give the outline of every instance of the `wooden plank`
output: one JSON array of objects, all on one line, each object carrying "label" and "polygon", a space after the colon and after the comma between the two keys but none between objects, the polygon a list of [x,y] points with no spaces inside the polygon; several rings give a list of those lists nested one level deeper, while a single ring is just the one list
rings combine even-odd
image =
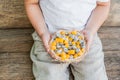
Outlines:
[{"label": "wooden plank", "polygon": [[0,80],[33,80],[34,78],[32,72],[32,65],[29,55],[29,53],[25,53],[21,52],[19,53],[0,53],[0,64],[1,62],[0,67]]},{"label": "wooden plank", "polygon": [[109,80],[120,80],[120,51],[105,51],[105,62],[108,78],[109,76]]},{"label": "wooden plank", "polygon": [[119,26],[117,27],[101,27],[98,32],[100,37],[100,38],[109,39],[119,39],[120,37],[120,27]]},{"label": "wooden plank", "polygon": [[[34,30],[32,29],[7,29],[5,30],[0,30],[0,52],[26,52],[30,51],[31,47],[33,43],[33,40],[31,35]],[[99,35],[102,40],[104,50],[120,50],[120,28],[118,27],[104,27],[100,29],[99,34]]]},{"label": "wooden plank", "polygon": [[118,50],[120,50],[120,27],[105,27],[103,28],[104,27],[100,28],[99,32],[98,30],[99,34],[99,35],[101,39],[103,44],[103,49],[105,50],[109,50],[107,51],[111,50],[115,50],[113,51]]},{"label": "wooden plank", "polygon": [[[24,5],[24,0],[0,0],[0,28],[32,28],[32,26],[29,21],[26,15]],[[119,22],[120,23],[119,17],[120,19],[120,1],[118,0],[111,0],[112,4],[111,6],[111,10],[109,16],[107,20],[103,26],[120,26]]]},{"label": "wooden plank", "polygon": [[[14,52],[10,53],[9,52],[7,53],[0,53],[0,74],[1,72],[0,76],[0,80],[9,80],[7,79],[11,80],[9,79],[14,80],[34,80],[34,78],[32,72],[32,66],[31,62],[32,63],[30,59],[30,55],[27,51],[27,53],[22,52],[16,53],[12,53]],[[109,80],[119,80],[120,78],[119,74],[120,75],[120,51],[105,51],[105,62],[108,78],[109,76]]]},{"label": "wooden plank", "polygon": [[31,34],[33,31],[33,29],[10,29],[8,30],[0,30],[0,52],[26,52],[30,51],[30,49],[33,43],[33,40]]},{"label": "wooden plank", "polygon": [[32,27],[32,26],[29,21],[26,15],[24,5],[24,0],[0,0],[0,28],[21,28],[19,27],[23,28],[24,27],[25,28]]}]

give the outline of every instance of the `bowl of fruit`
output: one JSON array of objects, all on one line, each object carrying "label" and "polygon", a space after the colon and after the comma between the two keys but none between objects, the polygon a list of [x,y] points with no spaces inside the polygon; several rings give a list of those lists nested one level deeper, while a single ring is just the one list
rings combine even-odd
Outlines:
[{"label": "bowl of fruit", "polygon": [[50,46],[50,50],[52,54],[57,58],[55,59],[61,62],[77,62],[81,60],[82,60],[86,53],[86,42],[84,36],[81,32],[76,30],[70,31],[62,30],[58,30],[60,31],[55,32],[51,39],[49,44]]}]

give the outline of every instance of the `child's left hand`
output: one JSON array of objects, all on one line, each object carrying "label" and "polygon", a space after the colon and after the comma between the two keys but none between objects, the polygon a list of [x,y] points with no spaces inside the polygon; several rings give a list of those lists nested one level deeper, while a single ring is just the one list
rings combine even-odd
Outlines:
[{"label": "child's left hand", "polygon": [[79,31],[82,32],[84,34],[86,42],[86,50],[89,51],[91,45],[93,40],[94,34],[91,34],[93,33],[88,30],[84,29],[85,30]]}]

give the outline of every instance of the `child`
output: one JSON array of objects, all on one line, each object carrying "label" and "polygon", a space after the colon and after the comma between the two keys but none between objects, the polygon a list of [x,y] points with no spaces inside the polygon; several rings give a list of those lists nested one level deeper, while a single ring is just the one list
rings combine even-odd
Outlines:
[{"label": "child", "polygon": [[[69,80],[69,76],[70,70],[70,68],[74,77],[74,80],[108,80],[104,64],[104,54],[103,54],[101,41],[98,36],[97,33],[98,30],[102,24],[106,19],[108,15],[110,6],[110,1],[108,0],[60,0],[25,0],[25,5],[27,14],[35,30],[32,34],[33,40],[34,38],[34,43],[31,50],[31,58],[33,62],[33,73],[35,77],[36,80]],[[49,47],[48,43],[53,33],[59,30],[72,30],[75,29],[80,31],[84,34],[87,41],[87,48],[88,52],[84,59],[76,64],[77,63],[70,63],[72,64],[66,63],[62,63],[62,64],[56,61],[53,61],[54,57],[49,51]]]}]

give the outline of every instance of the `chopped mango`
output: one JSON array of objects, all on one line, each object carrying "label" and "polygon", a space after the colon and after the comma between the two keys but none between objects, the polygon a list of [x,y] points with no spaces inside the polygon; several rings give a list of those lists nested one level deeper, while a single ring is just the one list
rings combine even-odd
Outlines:
[{"label": "chopped mango", "polygon": [[70,57],[70,55],[68,54],[66,54],[66,59],[69,59]]},{"label": "chopped mango", "polygon": [[51,46],[51,50],[56,50],[56,46]]},{"label": "chopped mango", "polygon": [[77,48],[80,48],[80,45],[76,45]]},{"label": "chopped mango", "polygon": [[68,41],[66,40],[63,41],[64,44],[68,44]]},{"label": "chopped mango", "polygon": [[65,47],[68,48],[69,46],[69,44],[65,44]]},{"label": "chopped mango", "polygon": [[65,31],[61,31],[60,34],[64,35],[65,33]]},{"label": "chopped mango", "polygon": [[63,40],[65,39],[60,38],[56,38],[55,41],[58,42],[63,43]]},{"label": "chopped mango", "polygon": [[75,54],[75,50],[69,50],[68,53],[69,54],[71,55]]},{"label": "chopped mango", "polygon": [[56,42],[54,40],[51,44],[51,46],[56,46]]},{"label": "chopped mango", "polygon": [[83,48],[81,49],[84,54],[85,50],[85,49]]},{"label": "chopped mango", "polygon": [[83,53],[81,51],[76,54],[79,56],[81,56]]},{"label": "chopped mango", "polygon": [[66,53],[64,52],[62,52],[61,55],[60,55],[62,60],[65,60],[66,58]]},{"label": "chopped mango", "polygon": [[77,58],[79,56],[76,54],[74,54],[73,58]]},{"label": "chopped mango", "polygon": [[77,33],[77,31],[72,31],[71,33],[74,35],[78,34]]},{"label": "chopped mango", "polygon": [[69,39],[67,40],[72,41],[73,39],[69,37]]},{"label": "chopped mango", "polygon": [[82,40],[83,40],[83,37],[82,36],[78,36],[79,39]]},{"label": "chopped mango", "polygon": [[73,40],[72,43],[72,45],[75,45],[76,44]]}]

